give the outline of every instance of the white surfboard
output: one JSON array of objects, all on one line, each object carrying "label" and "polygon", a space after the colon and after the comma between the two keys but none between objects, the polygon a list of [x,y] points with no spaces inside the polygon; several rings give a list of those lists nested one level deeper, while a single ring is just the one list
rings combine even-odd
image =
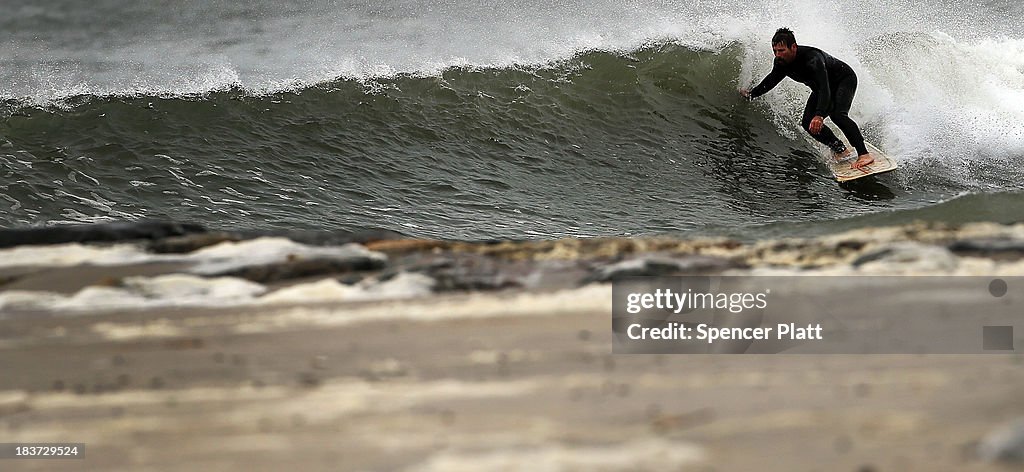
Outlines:
[{"label": "white surfboard", "polygon": [[820,152],[837,182],[845,182],[869,176],[892,171],[898,168],[896,161],[887,155],[875,146],[870,143],[865,141],[865,145],[874,158],[874,162],[855,170],[852,165],[857,159],[856,150],[847,143],[847,146],[850,151],[851,158],[841,161],[837,161],[829,148],[820,145]]}]

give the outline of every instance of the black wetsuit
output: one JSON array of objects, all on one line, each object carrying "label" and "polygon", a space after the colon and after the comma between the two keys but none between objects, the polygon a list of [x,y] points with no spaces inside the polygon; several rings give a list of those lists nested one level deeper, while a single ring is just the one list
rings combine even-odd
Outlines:
[{"label": "black wetsuit", "polygon": [[[802,120],[802,127],[809,132],[810,123],[814,116],[829,117],[842,131],[860,155],[867,153],[863,138],[858,126],[848,115],[857,87],[857,77],[853,70],[845,63],[814,47],[799,45],[793,62],[788,64],[776,58],[771,72],[755,87],[750,91],[750,97],[755,98],[771,90],[785,77],[789,77],[810,87],[812,91],[805,108]],[[845,148],[828,126],[822,126],[820,133],[811,137],[837,151]]]}]

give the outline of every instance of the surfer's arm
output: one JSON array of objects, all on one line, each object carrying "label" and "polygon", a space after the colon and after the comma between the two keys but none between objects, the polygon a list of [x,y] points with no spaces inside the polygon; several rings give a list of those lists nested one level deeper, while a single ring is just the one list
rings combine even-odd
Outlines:
[{"label": "surfer's arm", "polygon": [[782,69],[777,63],[771,71],[759,84],[749,91],[748,98],[753,99],[766,93],[771,90],[780,83],[783,78],[785,78],[785,74]]}]

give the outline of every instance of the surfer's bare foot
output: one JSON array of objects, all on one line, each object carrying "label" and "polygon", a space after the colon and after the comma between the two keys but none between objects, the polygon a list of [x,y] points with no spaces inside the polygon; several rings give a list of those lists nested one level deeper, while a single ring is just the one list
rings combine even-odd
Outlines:
[{"label": "surfer's bare foot", "polygon": [[859,169],[865,166],[872,164],[874,161],[874,157],[869,153],[858,156],[857,160],[850,166],[855,169]]},{"label": "surfer's bare foot", "polygon": [[841,152],[837,153],[833,153],[833,157],[835,161],[840,163],[852,159],[852,153],[850,149],[846,149]]}]

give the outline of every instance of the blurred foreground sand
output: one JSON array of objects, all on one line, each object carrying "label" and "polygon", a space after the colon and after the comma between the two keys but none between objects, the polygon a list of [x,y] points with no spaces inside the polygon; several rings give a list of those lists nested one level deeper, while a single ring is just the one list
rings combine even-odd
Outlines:
[{"label": "blurred foreground sand", "polygon": [[[975,459],[974,443],[994,426],[1024,411],[1024,372],[1020,355],[845,356],[774,355],[752,356],[652,355],[611,355],[608,286],[592,286],[563,293],[530,295],[468,294],[411,301],[297,308],[182,310],[59,318],[6,320],[0,358],[0,435],[8,442],[86,442],[87,460],[4,460],[3,470],[533,470],[780,470],[1007,470]],[[404,310],[428,321],[388,320],[348,323],[331,320],[373,318],[376,310]]]}]

